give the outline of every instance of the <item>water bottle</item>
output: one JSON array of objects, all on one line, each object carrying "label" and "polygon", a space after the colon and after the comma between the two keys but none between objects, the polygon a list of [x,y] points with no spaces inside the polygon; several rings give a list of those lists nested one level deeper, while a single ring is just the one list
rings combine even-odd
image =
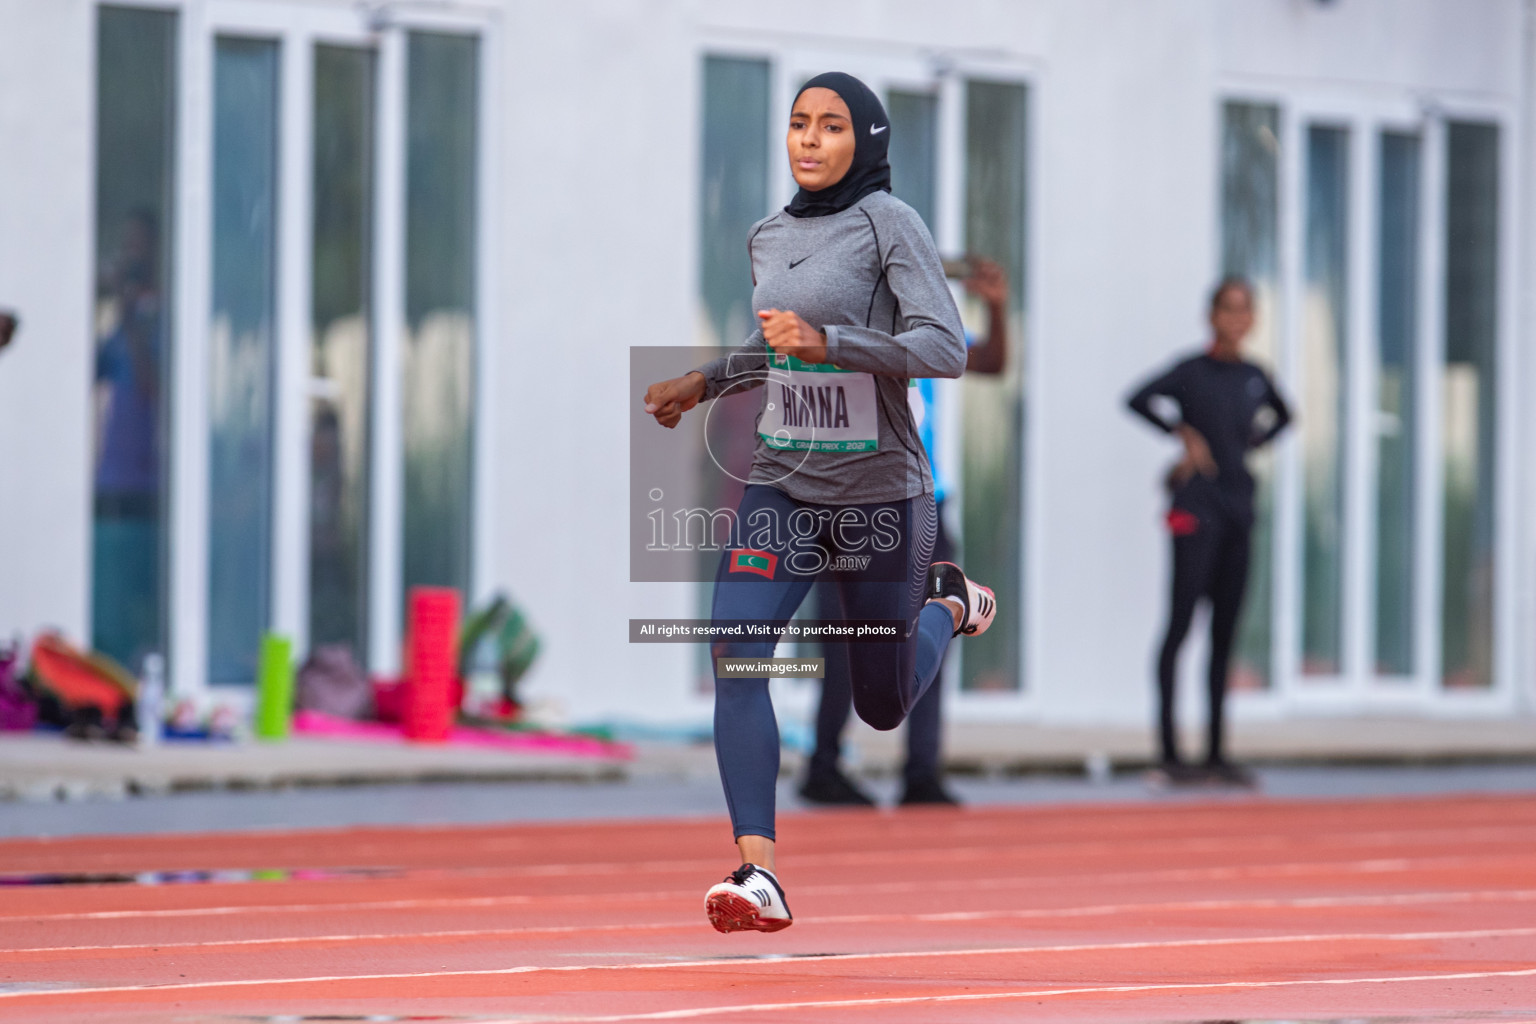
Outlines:
[{"label": "water bottle", "polygon": [[163,655],[151,652],[144,657],[142,668],[142,678],[138,690],[138,705],[139,745],[147,747],[158,745],[162,738],[165,695],[165,668]]}]

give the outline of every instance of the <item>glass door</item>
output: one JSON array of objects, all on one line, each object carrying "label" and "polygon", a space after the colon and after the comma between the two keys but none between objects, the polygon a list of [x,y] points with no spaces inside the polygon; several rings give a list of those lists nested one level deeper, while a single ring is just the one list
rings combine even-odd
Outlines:
[{"label": "glass door", "polygon": [[477,311],[476,263],[477,237],[479,42],[474,35],[413,31],[408,35],[406,73],[405,327],[400,372],[404,421],[403,538],[404,586],[431,585],[456,588],[468,602],[472,583],[472,517]]},{"label": "glass door", "polygon": [[366,662],[369,622],[370,404],[374,318],[372,305],[374,200],[375,56],[369,48],[324,44],[313,48],[313,139],[309,453],[309,550],[308,637],[310,647],[345,645],[360,663]]},{"label": "glass door", "polygon": [[1419,552],[1421,548],[1419,503],[1421,396],[1420,373],[1420,209],[1422,198],[1421,135],[1414,131],[1384,130],[1378,134],[1377,241],[1374,441],[1373,621],[1371,644],[1372,673],[1379,680],[1409,683],[1418,671],[1414,624],[1420,588]]},{"label": "glass door", "polygon": [[[1016,82],[973,79],[964,83],[964,251],[998,264],[1009,283],[1006,328],[1011,342],[1004,372],[985,378],[972,375],[963,379],[962,521],[960,547],[968,563],[996,567],[988,582],[996,594],[1000,608],[1012,609],[1012,628],[994,629],[968,643],[963,650],[961,690],[1015,694],[1024,690],[1025,556],[1024,458],[1026,422],[1025,284],[1026,278],[1026,204],[1028,88]],[[971,322],[983,320],[979,310],[972,310]]]},{"label": "glass door", "polygon": [[1304,676],[1338,677],[1344,672],[1345,522],[1349,401],[1349,301],[1350,129],[1311,123],[1305,131],[1305,194],[1301,344],[1301,373],[1298,421],[1302,452],[1301,671]]},{"label": "glass door", "polygon": [[169,445],[173,398],[177,397],[174,247],[178,224],[177,156],[180,15],[176,12],[104,5],[97,9],[96,151],[96,266],[93,397],[94,433],[91,586],[91,646],[138,674],[147,655],[169,655],[171,496]]},{"label": "glass door", "polygon": [[1442,583],[1439,680],[1445,690],[1468,692],[1487,691],[1494,683],[1496,564],[1496,494],[1498,459],[1498,336],[1500,132],[1497,124],[1452,119],[1445,131],[1444,354],[1440,371],[1442,498]]},{"label": "glass door", "polygon": [[[1029,87],[1015,76],[954,73],[919,58],[860,57],[808,49],[791,54],[781,75],[784,110],[800,84],[822,67],[844,67],[881,95],[892,123],[891,159],[893,193],[922,215],[944,256],[974,255],[997,263],[1007,279],[1009,301],[1004,316],[1009,355],[999,373],[968,374],[961,381],[918,382],[938,397],[934,435],[928,437],[940,487],[947,484],[946,515],[963,559],[993,568],[988,579],[1011,622],[965,644],[959,656],[958,690],[990,700],[1025,697],[1026,605],[1026,346],[1025,342]],[[968,300],[956,281],[955,289],[967,328],[977,343],[984,341],[992,323],[984,304]],[[776,122],[771,151],[780,152],[782,134]]]},{"label": "glass door", "polygon": [[[1511,690],[1499,682],[1501,597],[1509,587],[1496,559],[1506,494],[1501,484],[1508,430],[1500,405],[1500,265],[1506,241],[1500,238],[1501,125],[1475,115],[1427,115],[1404,104],[1357,102],[1336,96],[1272,108],[1267,121],[1291,121],[1281,136],[1282,196],[1295,196],[1281,217],[1283,340],[1276,362],[1282,387],[1290,389],[1299,413],[1293,441],[1281,448],[1276,591],[1285,596],[1272,619],[1282,697],[1305,705],[1450,707],[1496,706]],[[1224,200],[1224,233],[1241,224],[1243,210]],[[1231,102],[1224,107],[1229,136],[1240,110]]]},{"label": "glass door", "polygon": [[[1255,293],[1256,321],[1247,343],[1250,356],[1273,375],[1279,353],[1280,292],[1279,199],[1281,118],[1279,106],[1273,103],[1232,101],[1222,104],[1221,151],[1221,274],[1242,276],[1249,281]],[[1237,691],[1264,691],[1272,687],[1274,662],[1273,621],[1275,602],[1275,451],[1271,445],[1248,456],[1256,487],[1249,583],[1231,669],[1231,687]]]},{"label": "glass door", "polygon": [[349,6],[210,0],[149,6],[127,0],[94,4],[97,285],[94,306],[91,645],[138,673],[149,655],[166,656],[172,689],[191,696],[212,686],[250,686],[263,632],[290,636],[300,657],[322,644],[342,645],[362,665],[387,673],[398,663],[403,588],[419,582],[452,586],[472,597],[474,538],[489,519],[476,502],[475,470],[490,464],[474,443],[473,422],[487,387],[476,370],[490,249],[477,232],[490,174],[481,145],[488,15],[466,11],[380,12]]},{"label": "glass door", "polygon": [[214,40],[210,278],[211,304],[208,332],[209,428],[208,493],[208,680],[211,685],[247,684],[256,678],[259,638],[270,625],[271,602],[276,336],[280,43],[275,40],[221,34]]}]

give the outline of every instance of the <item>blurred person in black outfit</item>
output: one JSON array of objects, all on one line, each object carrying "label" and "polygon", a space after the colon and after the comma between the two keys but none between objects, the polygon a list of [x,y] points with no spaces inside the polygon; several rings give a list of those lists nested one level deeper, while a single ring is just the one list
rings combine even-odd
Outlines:
[{"label": "blurred person in black outfit", "polygon": [[[843,773],[840,766],[841,740],[849,719],[852,700],[847,644],[823,643],[824,671],[816,721],[815,746],[799,793],[806,802],[829,805],[873,806],[874,800]],[[941,757],[943,666],[938,676],[911,711],[906,722],[907,756],[903,771],[904,787],[899,802],[903,805],[937,804],[956,805],[960,801],[943,785]],[[946,272],[963,279],[966,291],[986,305],[989,331],[979,342],[967,332],[967,374],[1000,374],[1005,367],[1008,347],[1007,318],[1009,291],[1007,276],[997,263],[972,255],[961,261],[946,261]],[[957,561],[957,552],[946,527],[945,498],[954,485],[936,438],[940,428],[938,410],[942,385],[923,377],[910,390],[914,417],[932,469],[938,515],[938,531],[932,557],[934,562]],[[828,619],[841,618],[827,584],[816,588],[821,617]]]},{"label": "blurred person in black outfit", "polygon": [[[1269,442],[1290,423],[1290,412],[1264,369],[1242,359],[1241,346],[1255,319],[1252,287],[1242,278],[1228,277],[1212,293],[1209,315],[1213,336],[1207,350],[1180,360],[1172,368],[1141,385],[1128,400],[1129,407],[1161,431],[1179,437],[1185,451],[1166,479],[1171,498],[1167,521],[1173,548],[1170,614],[1157,665],[1161,772],[1171,784],[1210,782],[1249,786],[1255,782],[1248,770],[1227,760],[1224,748],[1224,703],[1229,663],[1247,581],[1255,483],[1244,462],[1247,452]],[[1177,658],[1199,600],[1209,599],[1211,611],[1211,643],[1208,673],[1209,717],[1206,757],[1202,765],[1187,764],[1180,756],[1175,731],[1174,701]],[[1171,421],[1153,407],[1158,396],[1178,407],[1179,419]]]},{"label": "blurred person in black outfit", "polygon": [[4,351],[11,342],[19,323],[19,319],[13,311],[0,309],[0,351]]}]

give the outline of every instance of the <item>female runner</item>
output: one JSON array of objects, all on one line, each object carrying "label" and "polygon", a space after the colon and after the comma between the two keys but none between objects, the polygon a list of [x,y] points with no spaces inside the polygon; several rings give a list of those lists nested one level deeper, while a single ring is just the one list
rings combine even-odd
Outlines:
[{"label": "female runner", "polygon": [[651,385],[645,396],[645,411],[669,428],[698,403],[739,388],[764,387],[751,475],[736,517],[737,532],[717,571],[712,617],[717,625],[766,620],[775,626],[769,637],[716,643],[714,736],[718,762],[742,865],[706,894],[705,911],[717,931],[778,931],[792,922],[774,862],[775,785],[779,772],[779,738],[766,678],[723,674],[721,658],[764,658],[822,571],[833,581],[845,620],[896,622],[895,640],[850,646],[853,701],[859,716],[879,730],[895,729],[930,685],[953,636],[982,634],[995,617],[995,598],[950,563],[929,564],[936,528],[932,475],[906,400],[910,377],[959,377],[967,362],[963,330],[932,240],[918,214],[890,194],[889,122],[878,98],[859,80],[837,72],[811,78],[793,102],[786,142],[797,193],[788,207],[753,226],[748,239],[759,329],[738,350],[681,377]]}]

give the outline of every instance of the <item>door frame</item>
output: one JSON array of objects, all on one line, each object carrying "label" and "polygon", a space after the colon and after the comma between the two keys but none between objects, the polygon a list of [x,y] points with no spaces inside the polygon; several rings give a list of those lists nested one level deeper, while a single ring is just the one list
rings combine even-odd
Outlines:
[{"label": "door frame", "polygon": [[179,696],[249,707],[253,687],[208,686],[209,372],[205,341],[210,321],[213,59],[218,37],[252,38],[279,43],[274,410],[270,630],[292,638],[296,652],[308,649],[310,470],[313,59],[317,43],[365,48],[376,53],[375,154],[370,374],[367,660],[371,672],[399,672],[403,605],[403,467],[400,361],[404,332],[406,42],[412,30],[455,32],[478,38],[476,204],[475,407],[472,422],[472,577],[468,599],[476,601],[491,590],[495,451],[483,418],[492,396],[499,317],[495,299],[499,252],[498,173],[502,12],[493,6],[414,9],[383,4],[322,6],[297,0],[104,0],[95,6],[136,7],[177,13],[174,274],[169,461],[168,637],[171,692]]}]

